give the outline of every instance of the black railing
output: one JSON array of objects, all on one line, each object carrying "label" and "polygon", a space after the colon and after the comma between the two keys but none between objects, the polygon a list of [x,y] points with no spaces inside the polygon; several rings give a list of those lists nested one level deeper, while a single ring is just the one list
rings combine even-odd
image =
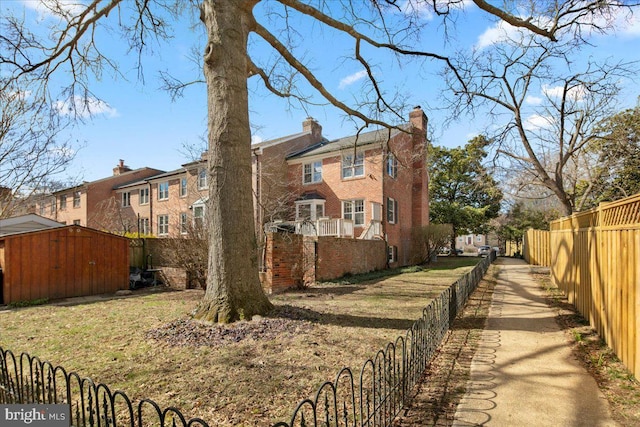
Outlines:
[{"label": "black railing", "polygon": [[74,427],[105,427],[126,426],[135,427],[152,426],[169,427],[184,426],[189,427],[193,426],[208,427],[206,422],[198,418],[187,420],[178,409],[171,407],[163,409],[151,399],[142,399],[135,405],[123,391],[112,391],[104,384],[94,383],[91,379],[83,378],[73,372],[67,373],[63,367],[55,367],[48,362],[44,362],[23,352],[17,359],[13,353],[0,347],[0,404],[68,404],[70,408],[70,425]]},{"label": "black railing", "polygon": [[[423,309],[423,314],[404,335],[399,337],[364,363],[357,381],[350,368],[342,368],[333,382],[328,381],[321,386],[313,399],[304,399],[296,408],[289,423],[279,422],[272,427],[315,426],[389,426],[408,400],[411,392],[420,379],[456,316],[460,312],[495,257],[494,251],[471,271],[458,280]],[[70,405],[71,427],[150,426],[192,426],[209,427],[205,421],[198,418],[186,419],[178,409],[171,407],[163,409],[151,399],[142,399],[135,405],[123,391],[112,391],[104,384],[96,383],[73,372],[67,373],[65,369],[24,353],[17,358],[13,353],[0,347],[0,404],[66,404]]]},{"label": "black railing", "polygon": [[333,382],[328,381],[321,385],[314,398],[301,401],[293,412],[290,422],[279,422],[272,427],[317,426],[348,426],[375,427],[390,426],[395,418],[409,400],[411,394],[444,338],[457,314],[461,311],[496,256],[494,250],[471,271],[459,279],[423,309],[422,317],[416,321],[407,332],[378,352],[375,357],[366,361],[360,371],[359,380],[355,379],[353,372],[348,368],[342,368]]}]

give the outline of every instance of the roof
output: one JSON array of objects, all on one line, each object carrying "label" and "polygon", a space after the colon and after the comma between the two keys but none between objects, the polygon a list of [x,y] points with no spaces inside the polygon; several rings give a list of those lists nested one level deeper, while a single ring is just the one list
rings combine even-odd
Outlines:
[{"label": "roof", "polygon": [[299,138],[306,135],[311,135],[311,131],[304,131],[302,132],[270,140],[263,141],[255,144],[251,144],[251,149],[257,149],[264,148]]},{"label": "roof", "polygon": [[35,214],[24,215],[0,220],[0,236],[22,233],[65,226],[61,223]]},{"label": "roof", "polygon": [[113,187],[114,190],[123,189],[131,187],[134,187],[147,184],[151,181],[166,178],[173,176],[178,175],[185,172],[185,169],[181,168],[172,171],[159,173],[159,174],[148,176],[148,177],[125,183],[117,185]]},{"label": "roof", "polygon": [[395,129],[390,130],[386,129],[379,129],[373,131],[361,133],[358,135],[354,135],[341,138],[328,142],[324,141],[297,152],[293,153],[286,158],[288,159],[301,158],[315,156],[340,151],[348,148],[359,147],[380,143],[394,137],[402,131]]}]

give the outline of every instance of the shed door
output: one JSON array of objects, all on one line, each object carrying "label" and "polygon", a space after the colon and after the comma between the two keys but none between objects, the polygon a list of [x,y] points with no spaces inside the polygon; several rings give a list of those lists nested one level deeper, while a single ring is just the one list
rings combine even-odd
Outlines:
[{"label": "shed door", "polygon": [[74,229],[69,229],[70,233],[66,235],[60,234],[51,237],[49,246],[50,250],[51,270],[50,293],[51,298],[61,298],[94,294],[96,289],[95,278],[95,265],[91,259],[91,236],[72,234]]}]

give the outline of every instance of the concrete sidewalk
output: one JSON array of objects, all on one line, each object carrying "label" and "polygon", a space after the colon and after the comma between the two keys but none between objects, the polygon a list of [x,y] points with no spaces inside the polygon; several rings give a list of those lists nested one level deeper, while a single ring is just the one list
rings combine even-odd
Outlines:
[{"label": "concrete sidewalk", "polygon": [[487,326],[483,333],[480,345],[472,361],[470,377],[465,395],[458,406],[453,426],[618,426],[611,418],[608,404],[591,376],[573,356],[566,334],[559,327],[555,320],[555,311],[545,303],[544,292],[530,274],[529,266],[523,261],[509,258],[499,258],[496,262],[500,269],[498,280],[493,296]]}]

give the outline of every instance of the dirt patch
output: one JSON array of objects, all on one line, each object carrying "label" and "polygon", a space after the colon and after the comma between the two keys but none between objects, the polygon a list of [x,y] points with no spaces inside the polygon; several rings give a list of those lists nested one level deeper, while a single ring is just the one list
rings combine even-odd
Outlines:
[{"label": "dirt patch", "polygon": [[165,342],[173,346],[211,347],[216,348],[249,339],[256,341],[290,337],[308,332],[314,327],[309,319],[317,320],[317,317],[296,307],[282,306],[277,308],[266,318],[258,316],[250,321],[242,321],[227,325],[206,323],[190,318],[178,319],[147,332],[146,337]]}]

